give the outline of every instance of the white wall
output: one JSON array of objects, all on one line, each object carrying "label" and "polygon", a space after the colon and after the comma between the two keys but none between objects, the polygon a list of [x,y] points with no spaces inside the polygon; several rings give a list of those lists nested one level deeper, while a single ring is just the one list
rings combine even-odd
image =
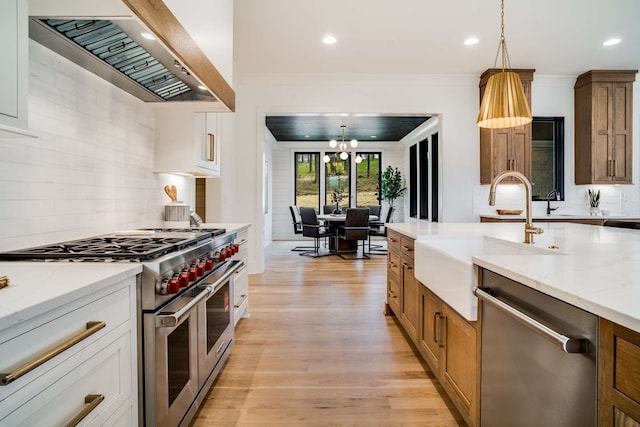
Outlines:
[{"label": "white wall", "polygon": [[[440,222],[470,222],[478,220],[478,213],[490,209],[486,200],[488,186],[479,185],[479,130],[475,124],[479,103],[479,76],[401,75],[298,75],[272,76],[236,75],[237,110],[235,115],[236,145],[243,156],[242,164],[237,157],[234,193],[255,196],[236,198],[232,210],[239,220],[254,223],[252,239],[262,239],[263,217],[260,210],[262,197],[255,189],[261,187],[265,114],[281,113],[346,112],[396,114],[439,114],[440,168]],[[565,117],[565,189],[567,204],[580,205],[586,188],[573,185],[573,86],[576,76],[541,76],[535,75],[532,87],[532,111],[534,115],[545,116],[559,115]],[[627,213],[638,212],[638,186],[608,187],[628,204],[620,209]],[[634,98],[633,149],[638,156],[640,133],[640,96]],[[257,240],[251,254],[256,271],[261,271],[263,267],[262,242]],[[256,165],[255,171],[239,169],[247,161]],[[634,182],[638,182],[640,170],[636,165],[633,174]],[[536,202],[533,209],[540,209],[543,202]],[[635,82],[636,94],[640,82]]]},{"label": "white wall", "polygon": [[[260,212],[262,196],[255,193],[255,188],[261,188],[264,115],[277,113],[334,112],[401,114],[440,114],[442,149],[440,153],[445,163],[451,158],[452,166],[442,167],[444,194],[455,194],[455,197],[442,197],[442,221],[472,221],[473,183],[478,181],[479,170],[478,153],[478,130],[475,124],[478,105],[478,76],[419,76],[415,75],[399,76],[377,76],[367,75],[357,76],[289,75],[285,76],[236,76],[237,109],[235,116],[236,146],[243,155],[242,163],[236,158],[236,181],[234,185],[234,194],[255,195],[236,199],[233,210],[239,221],[250,222],[255,225],[250,230],[261,230],[250,236],[256,243],[250,255],[257,272],[263,269],[262,238],[263,218]],[[242,169],[244,162],[252,162],[257,168],[253,171]],[[456,163],[465,166],[455,167]]]},{"label": "white wall", "polygon": [[180,176],[162,177],[153,174],[154,126],[152,109],[146,104],[34,42],[29,43],[29,127],[39,138],[0,139],[0,251],[109,232],[119,229],[159,225],[162,220],[163,206],[168,200],[161,189],[167,182],[185,188],[189,187]]}]

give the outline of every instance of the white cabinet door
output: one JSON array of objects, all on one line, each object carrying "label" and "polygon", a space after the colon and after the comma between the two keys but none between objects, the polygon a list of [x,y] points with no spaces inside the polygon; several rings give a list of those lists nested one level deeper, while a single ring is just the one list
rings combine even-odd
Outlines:
[{"label": "white cabinet door", "polygon": [[221,133],[221,124],[217,113],[208,113],[196,113],[194,120],[194,136],[195,138],[196,166],[210,172],[214,175],[220,175]]},{"label": "white cabinet door", "polygon": [[27,126],[28,67],[28,33],[27,0],[1,0],[0,5],[0,50],[2,54],[0,66],[0,135],[5,131],[21,133],[20,130],[26,130]]},{"label": "white cabinet door", "polygon": [[155,107],[156,134],[155,139],[155,171],[161,173],[186,173],[198,176],[219,176],[221,160],[221,115],[214,112],[202,112],[194,111],[195,106],[179,104],[180,106],[162,104]]}]

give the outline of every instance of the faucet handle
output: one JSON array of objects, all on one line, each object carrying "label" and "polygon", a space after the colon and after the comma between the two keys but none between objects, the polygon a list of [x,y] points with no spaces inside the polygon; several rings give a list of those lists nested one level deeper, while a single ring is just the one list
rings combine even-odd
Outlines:
[{"label": "faucet handle", "polygon": [[533,226],[532,224],[526,224],[525,229],[525,233],[530,234],[543,234],[544,232],[544,230],[542,228]]}]

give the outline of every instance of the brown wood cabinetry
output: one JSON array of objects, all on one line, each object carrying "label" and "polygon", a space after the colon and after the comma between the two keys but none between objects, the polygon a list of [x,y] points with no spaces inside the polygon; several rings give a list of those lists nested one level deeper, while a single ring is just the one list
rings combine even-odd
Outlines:
[{"label": "brown wood cabinetry", "polygon": [[478,383],[479,379],[477,337],[476,322],[469,322],[452,309],[424,285],[420,284],[420,327],[418,333],[418,348],[422,356],[433,371],[467,423],[472,426],[479,425],[479,400]]},{"label": "brown wood cabinetry", "polygon": [[402,296],[401,301],[400,320],[408,335],[415,341],[417,337],[418,325],[418,282],[415,278],[414,273],[414,241],[402,235],[400,248],[401,252],[400,263],[401,261],[401,274],[400,283]]},{"label": "brown wood cabinetry", "polygon": [[574,88],[575,116],[575,184],[632,184],[632,90],[637,70],[592,70],[578,76]]},{"label": "brown wood cabinetry", "polygon": [[414,342],[417,338],[418,322],[418,283],[414,275],[414,271],[413,240],[396,232],[388,231],[388,258],[387,281],[387,304],[398,318],[407,333]]},{"label": "brown wood cabinetry", "polygon": [[[531,123],[527,125],[509,128],[497,129],[480,128],[480,184],[489,184],[500,173],[511,170],[520,172],[530,179],[531,175],[531,142],[532,138]],[[515,69],[510,71],[516,72],[520,76],[528,103],[531,105],[531,84],[535,69]],[[489,69],[480,76],[480,101],[482,99],[489,77],[502,71],[501,69]],[[510,178],[503,182],[509,182]]]},{"label": "brown wood cabinetry", "polygon": [[600,318],[599,377],[599,409],[599,427],[610,427],[614,426],[633,427],[640,427],[640,372],[638,368],[640,364],[640,334],[605,319]]},{"label": "brown wood cabinetry", "polygon": [[414,240],[389,229],[388,236],[387,303],[387,313],[393,312],[403,328],[424,359],[430,367],[468,424],[474,426],[479,425],[478,382],[479,377],[476,322],[469,322],[452,309],[437,296],[414,277]]}]

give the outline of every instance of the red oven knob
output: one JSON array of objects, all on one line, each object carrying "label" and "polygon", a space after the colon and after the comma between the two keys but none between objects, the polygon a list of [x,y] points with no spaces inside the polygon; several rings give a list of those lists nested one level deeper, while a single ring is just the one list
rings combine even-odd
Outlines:
[{"label": "red oven knob", "polygon": [[238,253],[239,251],[239,244],[233,244],[234,249],[234,253]]},{"label": "red oven knob", "polygon": [[205,272],[205,265],[203,264],[199,264],[196,266],[197,276],[199,277],[203,276]]},{"label": "red oven knob", "polygon": [[189,283],[190,282],[195,281],[197,278],[197,272],[196,268],[190,268],[188,272]]},{"label": "red oven knob", "polygon": [[221,250],[219,255],[219,259],[221,262],[226,260],[227,256],[227,254],[226,249],[222,249],[224,250]]},{"label": "red oven knob", "polygon": [[214,265],[214,261],[211,259],[207,259],[205,262],[205,270],[210,271],[208,270],[212,270]]},{"label": "red oven knob", "polygon": [[234,254],[233,249],[231,245],[230,245],[226,247],[227,254],[227,258],[229,258],[233,256]]},{"label": "red oven knob", "polygon": [[180,274],[178,278],[179,286],[181,288],[186,287],[189,283],[189,277],[188,273],[184,273],[184,272]]},{"label": "red oven knob", "polygon": [[167,294],[174,294],[178,293],[180,288],[179,281],[178,279],[170,279],[167,284],[166,291],[167,289]]}]

